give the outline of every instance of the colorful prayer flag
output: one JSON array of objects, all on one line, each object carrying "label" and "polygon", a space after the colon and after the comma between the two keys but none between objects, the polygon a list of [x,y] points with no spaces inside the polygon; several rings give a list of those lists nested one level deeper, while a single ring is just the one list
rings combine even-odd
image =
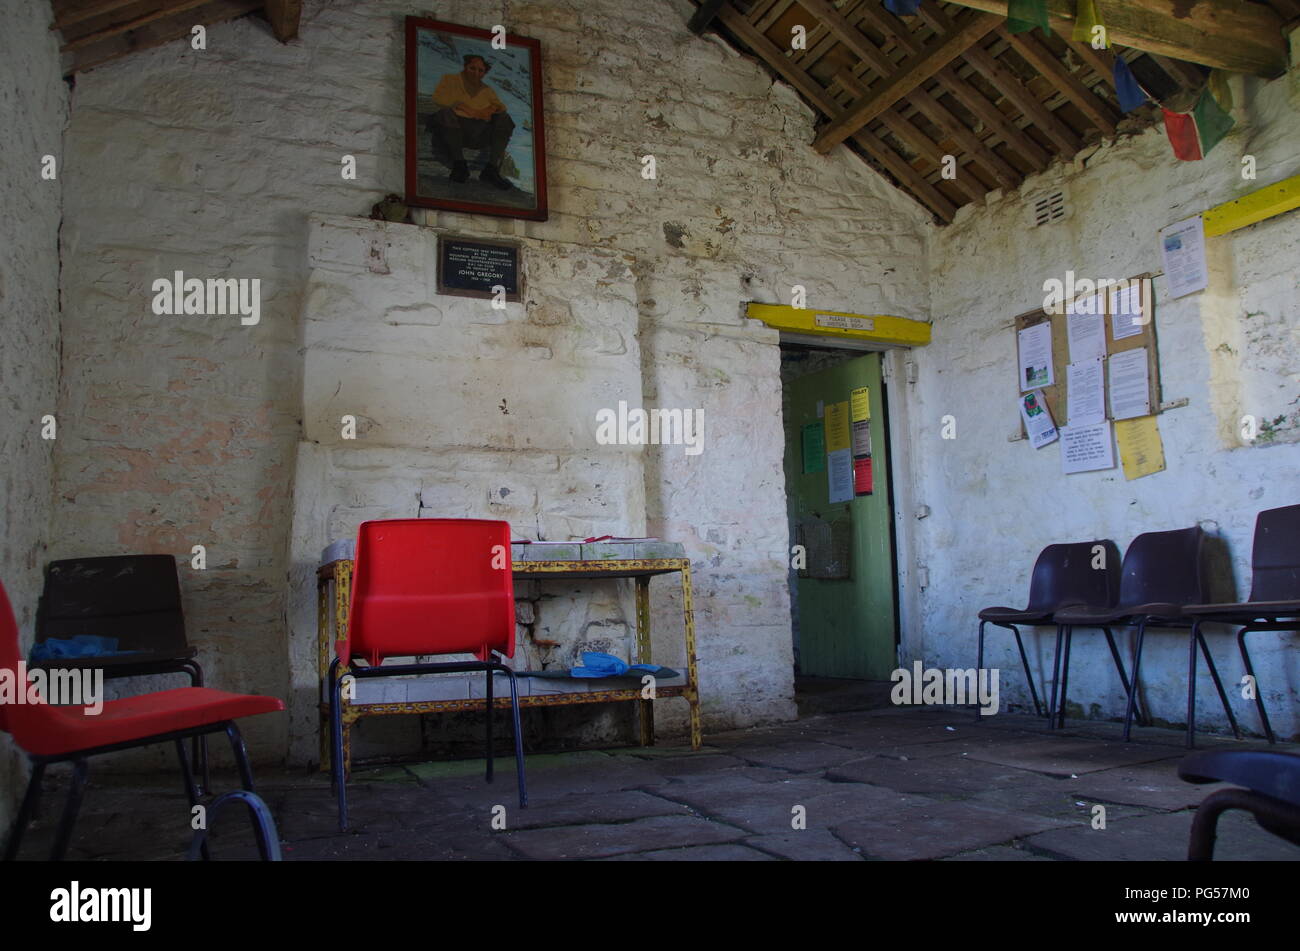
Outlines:
[{"label": "colorful prayer flag", "polygon": [[1133,111],[1147,102],[1149,97],[1138,83],[1127,62],[1121,57],[1117,55],[1115,59],[1114,74],[1114,83],[1122,110],[1126,113]]},{"label": "colorful prayer flag", "polygon": [[1095,0],[1078,0],[1076,11],[1075,22],[1072,33],[1072,39],[1092,45],[1096,29],[1100,27],[1104,47],[1109,49],[1110,45],[1109,37],[1099,13],[1096,8]]},{"label": "colorful prayer flag", "polygon": [[1184,161],[1197,161],[1202,159],[1223,139],[1234,124],[1232,117],[1220,107],[1208,86],[1201,94],[1190,113],[1175,113],[1164,109],[1166,131],[1177,158]]},{"label": "colorful prayer flag", "polygon": [[1051,30],[1047,4],[1047,0],[1009,0],[1007,16],[1007,23],[1010,33],[1019,33],[1031,31],[1035,27],[1041,27],[1044,34],[1051,35]]},{"label": "colorful prayer flag", "polygon": [[899,16],[906,16],[915,15],[918,11],[921,0],[884,0],[885,7],[891,12]]}]

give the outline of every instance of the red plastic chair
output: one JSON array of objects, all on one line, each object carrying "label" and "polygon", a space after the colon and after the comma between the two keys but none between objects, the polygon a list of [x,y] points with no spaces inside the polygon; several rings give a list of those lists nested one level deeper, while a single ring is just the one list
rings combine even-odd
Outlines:
[{"label": "red plastic chair", "polygon": [[[520,806],[526,808],[527,800],[516,678],[511,668],[490,658],[493,651],[510,658],[514,652],[515,616],[508,522],[470,519],[396,519],[361,523],[354,560],[348,626],[339,639],[329,673],[333,781],[337,790],[340,832],[348,829],[342,722],[342,694],[345,677],[366,678],[441,672],[485,671],[487,675],[486,780],[493,780],[493,673],[502,672],[509,678]],[[478,661],[383,665],[385,658],[471,653]]]},{"label": "red plastic chair", "polygon": [[[198,793],[183,743],[186,738],[224,731],[230,739],[245,790],[253,791],[253,779],[236,719],[285,709],[282,701],[271,697],[235,694],[204,687],[186,687],[104,702],[99,714],[86,715],[86,706],[18,702],[0,705],[0,728],[10,733],[32,762],[31,777],[5,851],[5,861],[16,858],[23,834],[38,804],[44,770],[51,763],[71,761],[74,765],[71,789],[56,834],[51,859],[60,860],[65,854],[84,792],[88,756],[168,741],[175,742],[191,806],[198,802]],[[9,671],[24,690],[27,685],[16,678],[21,659],[18,632],[12,608],[4,588],[0,584],[0,668]]]}]

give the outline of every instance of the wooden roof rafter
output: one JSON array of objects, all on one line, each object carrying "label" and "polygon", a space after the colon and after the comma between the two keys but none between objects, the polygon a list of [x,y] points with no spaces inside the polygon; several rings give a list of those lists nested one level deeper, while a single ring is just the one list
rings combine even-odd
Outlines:
[{"label": "wooden roof rafter", "polygon": [[[1300,17],[1300,0],[1244,0],[1253,9],[1244,19],[1248,26],[1231,30],[1232,49],[1222,55],[1203,49],[1196,31],[1183,23],[1161,33],[1161,18],[1177,3],[1192,3],[1194,19],[1204,4],[1220,9],[1227,0],[1133,0],[1138,13],[1116,17],[1120,31],[1152,48],[1097,49],[1072,39],[1074,0],[1068,0],[1071,16],[1060,16],[1058,0],[1051,0],[1054,35],[1010,34],[1005,25],[1006,0],[922,0],[918,16],[898,18],[876,0],[695,0],[712,11],[713,25],[734,45],[754,53],[801,94],[820,116],[812,146],[824,154],[841,143],[851,146],[943,222],[950,221],[957,208],[996,189],[1019,187],[1026,175],[1046,169],[1054,160],[1069,158],[1089,143],[1154,122],[1159,111],[1149,105],[1128,116],[1122,115],[1112,77],[1116,58],[1121,55],[1170,94],[1204,85],[1204,68],[1168,56],[1185,47],[1203,60],[1252,60],[1266,70],[1277,44],[1265,33],[1293,12]],[[807,43],[791,49],[791,35],[802,33]]]},{"label": "wooden roof rafter", "polygon": [[62,33],[61,52],[66,54],[64,71],[66,76],[120,58],[131,53],[192,36],[195,26],[209,26],[256,12],[264,14],[276,39],[286,43],[297,36],[303,0],[51,0],[53,15],[52,29]]}]

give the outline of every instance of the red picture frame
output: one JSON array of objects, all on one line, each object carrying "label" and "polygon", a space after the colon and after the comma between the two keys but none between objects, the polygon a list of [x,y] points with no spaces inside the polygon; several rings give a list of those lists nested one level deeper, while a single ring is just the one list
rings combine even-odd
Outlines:
[{"label": "red picture frame", "polygon": [[537,39],[410,16],[405,19],[405,142],[406,202],[409,206],[541,221],[548,218],[541,45]]}]

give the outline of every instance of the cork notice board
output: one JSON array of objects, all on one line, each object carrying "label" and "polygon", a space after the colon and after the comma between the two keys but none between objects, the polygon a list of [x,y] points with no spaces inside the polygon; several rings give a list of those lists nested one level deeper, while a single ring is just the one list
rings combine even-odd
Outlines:
[{"label": "cork notice board", "polygon": [[[1109,395],[1108,362],[1111,356],[1145,346],[1147,358],[1150,414],[1160,413],[1161,393],[1155,319],[1155,303],[1152,283],[1148,272],[1101,291],[1085,294],[1073,299],[1076,305],[1082,304],[1090,298],[1097,297],[1105,325],[1104,331],[1106,350],[1106,390]],[[1016,337],[1013,346],[1018,346],[1018,331],[1045,322],[1051,322],[1051,331],[1054,384],[1039,389],[1058,428],[1068,425],[1068,381],[1067,368],[1070,362],[1067,316],[1063,307],[1061,312],[1050,314],[1040,309],[1016,317],[1014,323]],[[1131,286],[1133,294],[1141,296],[1141,317],[1135,319],[1123,313],[1119,316],[1121,333],[1127,327],[1132,334],[1115,339],[1116,323],[1114,310],[1118,291],[1126,286]],[[1111,419],[1110,405],[1107,398],[1106,418]],[[1022,419],[1020,430],[1023,437],[1027,436]]]}]

